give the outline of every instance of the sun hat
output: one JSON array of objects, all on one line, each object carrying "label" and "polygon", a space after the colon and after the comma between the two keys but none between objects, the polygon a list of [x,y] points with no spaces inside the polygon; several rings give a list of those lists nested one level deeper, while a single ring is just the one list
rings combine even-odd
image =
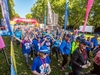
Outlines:
[{"label": "sun hat", "polygon": [[48,48],[45,46],[41,46],[39,50],[39,52],[46,54],[49,54],[50,53],[50,49],[49,51]]}]

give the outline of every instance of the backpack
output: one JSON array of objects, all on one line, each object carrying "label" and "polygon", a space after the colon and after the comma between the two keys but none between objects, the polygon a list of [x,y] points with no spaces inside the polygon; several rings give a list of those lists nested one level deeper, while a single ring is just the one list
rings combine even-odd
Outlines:
[{"label": "backpack", "polygon": [[100,66],[100,49],[96,54],[94,58],[94,62],[98,65]]}]

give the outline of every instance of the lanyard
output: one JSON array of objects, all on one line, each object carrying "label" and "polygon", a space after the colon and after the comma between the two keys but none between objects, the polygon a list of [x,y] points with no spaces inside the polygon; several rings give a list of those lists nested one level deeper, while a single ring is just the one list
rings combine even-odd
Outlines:
[{"label": "lanyard", "polygon": [[46,59],[45,59],[44,63],[41,57],[40,59],[43,65],[44,69],[46,69]]}]

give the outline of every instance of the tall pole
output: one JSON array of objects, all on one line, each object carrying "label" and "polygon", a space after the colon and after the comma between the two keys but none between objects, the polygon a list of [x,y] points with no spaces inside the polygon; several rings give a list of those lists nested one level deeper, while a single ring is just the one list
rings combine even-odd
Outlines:
[{"label": "tall pole", "polygon": [[69,0],[66,0],[66,4],[65,15],[64,26],[64,30],[66,30],[67,23],[68,19],[68,4]]},{"label": "tall pole", "polygon": [[[46,18],[47,20],[46,11],[46,4],[44,4],[44,27],[46,27]],[[45,0],[45,2],[46,2],[46,1]]]}]

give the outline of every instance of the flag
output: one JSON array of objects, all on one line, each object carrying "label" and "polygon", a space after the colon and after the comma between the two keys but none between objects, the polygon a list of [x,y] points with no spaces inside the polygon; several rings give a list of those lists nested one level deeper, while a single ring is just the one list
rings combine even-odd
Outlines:
[{"label": "flag", "polygon": [[48,0],[48,24],[53,24],[52,17],[52,12],[50,2]]},{"label": "flag", "polygon": [[[1,0],[1,6],[3,18],[4,25],[5,25],[7,33],[8,32],[10,32],[10,35],[13,35],[13,33],[10,23],[9,15],[8,4],[8,0]],[[2,33],[2,35],[3,35],[3,34]]]},{"label": "flag", "polygon": [[[15,57],[13,46],[12,40],[11,42],[11,72],[12,74],[13,70],[15,71],[15,74],[17,74],[17,70]],[[13,68],[14,65],[14,69]]]},{"label": "flag", "polygon": [[67,0],[66,3],[66,7],[65,14],[64,25],[64,30],[66,30],[67,23],[68,19],[68,6],[69,0]]},{"label": "flag", "polygon": [[5,47],[5,45],[3,40],[1,36],[0,37],[0,50]]},{"label": "flag", "polygon": [[94,0],[88,0],[88,2],[86,8],[86,14],[85,18],[84,25],[82,29],[82,32],[84,32],[86,27],[86,25],[88,18],[89,13],[91,9],[94,2]]}]

